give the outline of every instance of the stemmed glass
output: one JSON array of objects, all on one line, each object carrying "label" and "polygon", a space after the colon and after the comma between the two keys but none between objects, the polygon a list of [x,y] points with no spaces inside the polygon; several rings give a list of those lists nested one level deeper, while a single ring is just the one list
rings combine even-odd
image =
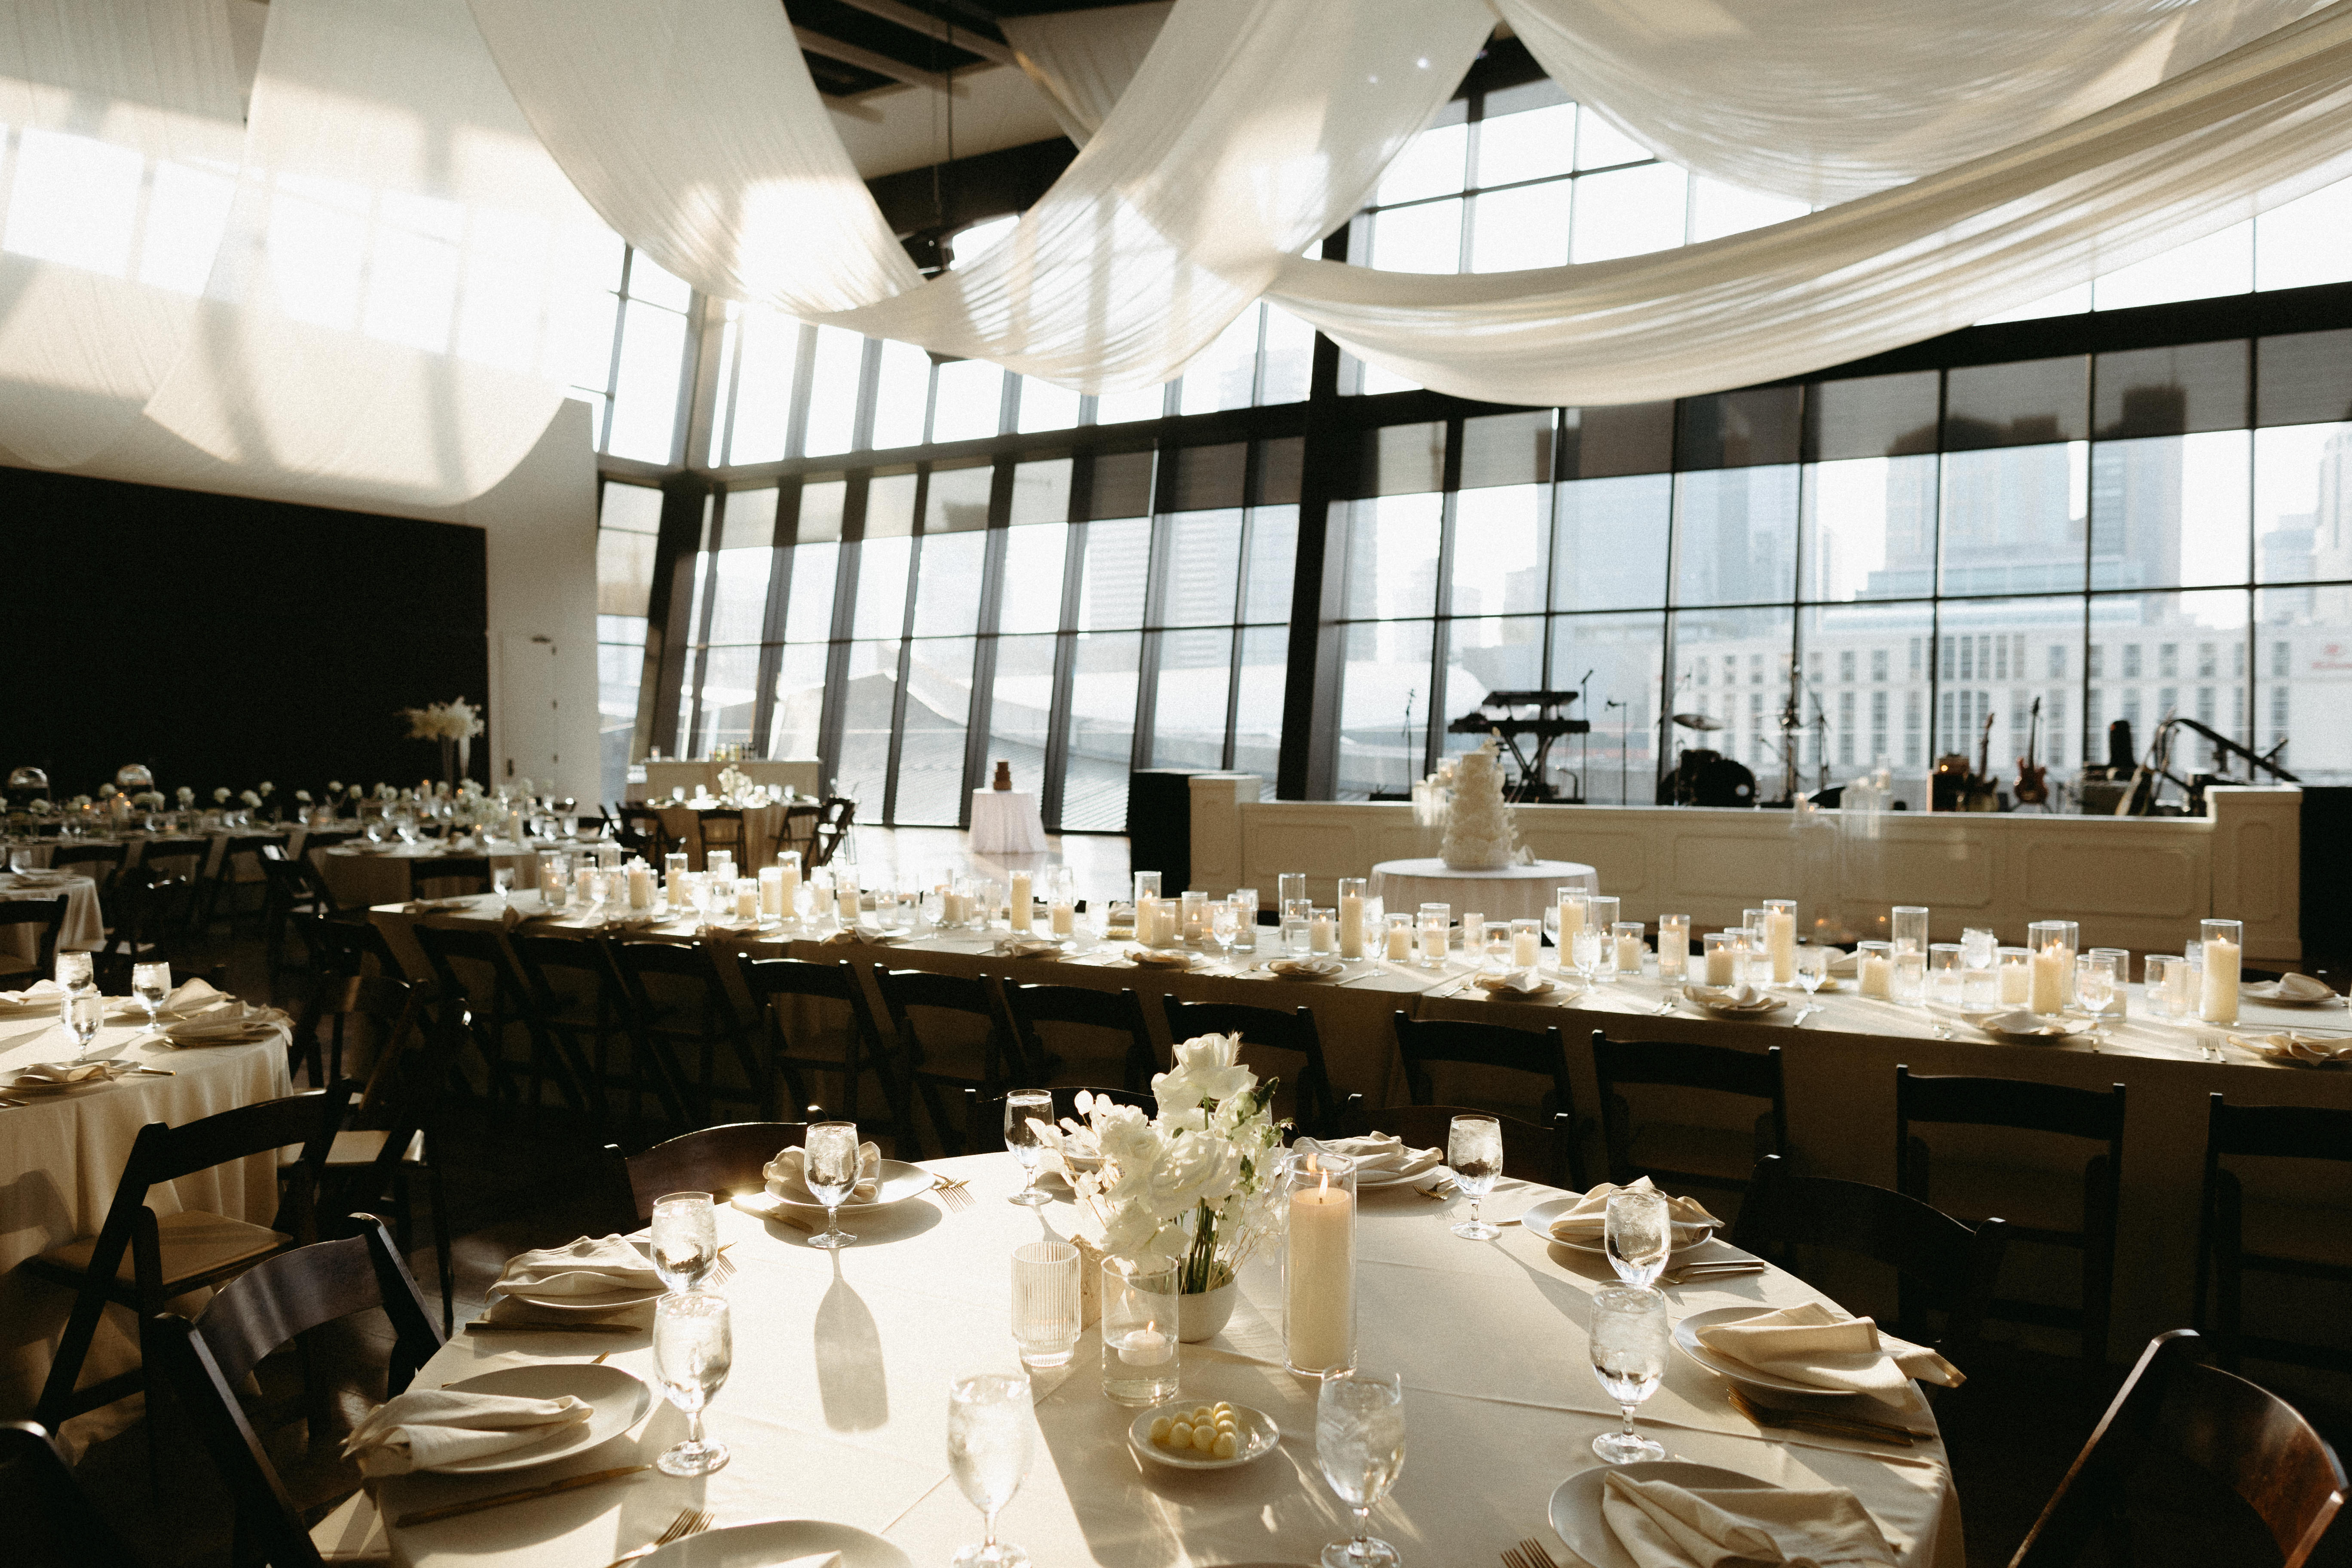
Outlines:
[{"label": "stemmed glass", "polygon": [[713,1198],[709,1192],[678,1192],[656,1198],[651,1218],[652,1263],[666,1286],[674,1292],[689,1293],[700,1290],[719,1262]]},{"label": "stemmed glass", "polygon": [[1624,1190],[1610,1194],[1605,1210],[1605,1248],[1612,1268],[1622,1280],[1633,1287],[1654,1286],[1664,1270],[1671,1256],[1671,1229],[1666,1197],[1658,1192]]},{"label": "stemmed glass", "polygon": [[814,1197],[827,1208],[827,1229],[811,1239],[810,1245],[829,1250],[846,1246],[856,1237],[839,1229],[837,1209],[853,1194],[860,1172],[860,1158],[856,1126],[851,1121],[832,1121],[811,1124],[804,1140],[804,1181]]},{"label": "stemmed glass", "polygon": [[1830,953],[1826,948],[1810,945],[1799,948],[1795,956],[1796,978],[1809,999],[1791,1024],[1798,1026],[1821,1008],[1813,998],[1827,977]]},{"label": "stemmed glass", "polygon": [[172,984],[170,964],[164,962],[134,964],[132,971],[132,992],[147,1013],[149,1030],[158,1029],[161,1005],[170,993]]},{"label": "stemmed glass", "polygon": [[586,878],[588,896],[588,923],[600,925],[604,918],[604,908],[610,894],[612,879],[608,874],[600,869],[590,869]]},{"label": "stemmed glass", "polygon": [[1045,1149],[1032,1119],[1053,1122],[1053,1097],[1049,1089],[1013,1090],[1006,1095],[1004,1113],[1004,1139],[1007,1148],[1015,1154],[1024,1172],[1024,1189],[1008,1198],[1008,1202],[1038,1208],[1051,1201],[1047,1194],[1035,1189],[1035,1177]]},{"label": "stemmed glass", "polygon": [[55,956],[53,973],[57,984],[68,992],[96,991],[93,955],[87,951],[60,951]]},{"label": "stemmed glass", "polygon": [[1500,1228],[1481,1219],[1479,1211],[1484,1196],[1490,1193],[1501,1171],[1503,1156],[1501,1126],[1496,1118],[1482,1115],[1463,1115],[1453,1118],[1449,1129],[1447,1163],[1463,1192],[1472,1199],[1471,1216],[1450,1226],[1454,1234],[1464,1238],[1483,1241],[1499,1237]]},{"label": "stemmed glass", "polygon": [[1021,1547],[997,1540],[995,1518],[1017,1492],[1033,1454],[1032,1392],[1027,1376],[1005,1372],[971,1374],[950,1384],[947,1455],[960,1489],[983,1515],[984,1541],[960,1550],[951,1560],[954,1568],[1026,1568],[1032,1560]]},{"label": "stemmed glass", "polygon": [[511,865],[493,866],[491,872],[492,888],[502,907],[508,903],[513,884],[515,872]]},{"label": "stemmed glass", "polygon": [[702,1430],[702,1412],[726,1381],[731,1367],[731,1325],[729,1303],[724,1295],[698,1293],[665,1296],[656,1303],[654,1328],[655,1351],[663,1393],[688,1418],[687,1439],[659,1456],[656,1464],[665,1474],[684,1477],[709,1475],[724,1467],[730,1455],[724,1445],[707,1440]]},{"label": "stemmed glass", "polygon": [[1657,1390],[1664,1378],[1670,1334],[1665,1297],[1654,1289],[1620,1286],[1598,1292],[1593,1298],[1588,1350],[1596,1376],[1608,1396],[1620,1405],[1625,1424],[1621,1431],[1600,1435],[1591,1441],[1594,1453],[1607,1463],[1621,1464],[1665,1458],[1663,1445],[1635,1434],[1633,1411]]},{"label": "stemmed glass", "polygon": [[1574,932],[1570,940],[1570,963],[1581,984],[1588,988],[1592,986],[1601,951],[1602,933],[1589,925]]},{"label": "stemmed glass", "polygon": [[1239,910],[1229,901],[1219,901],[1209,908],[1210,934],[1225,960],[1230,962],[1239,931]]},{"label": "stemmed glass", "polygon": [[103,1010],[103,998],[95,989],[68,991],[60,1005],[62,1021],[78,1044],[76,1062],[82,1061],[100,1029]]},{"label": "stemmed glass", "polygon": [[1376,1374],[1359,1370],[1329,1375],[1321,1382],[1317,1406],[1316,1460],[1328,1484],[1355,1515],[1353,1540],[1327,1544],[1319,1559],[1326,1568],[1391,1568],[1402,1561],[1394,1546],[1369,1534],[1369,1512],[1391,1489],[1404,1463],[1406,1429],[1402,1405],[1402,1383],[1399,1374]]},{"label": "stemmed glass", "polygon": [[2091,1038],[2095,1047],[2105,1043],[2105,1014],[2114,998],[2116,977],[2112,961],[2105,957],[2085,954],[2076,959],[2075,998],[2078,1007],[2089,1015]]}]

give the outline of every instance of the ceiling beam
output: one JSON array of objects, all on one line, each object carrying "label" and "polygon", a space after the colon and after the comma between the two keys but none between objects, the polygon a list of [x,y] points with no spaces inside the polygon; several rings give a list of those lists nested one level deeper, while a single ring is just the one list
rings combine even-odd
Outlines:
[{"label": "ceiling beam", "polygon": [[[841,0],[841,3],[929,37],[937,37],[943,19],[928,15],[904,0]],[[949,21],[946,42],[952,47],[1003,65],[1016,64],[1013,52],[1001,42],[959,27]]]},{"label": "ceiling beam", "polygon": [[802,49],[909,85],[944,94],[960,93],[947,75],[913,68],[887,56],[853,45],[844,43],[796,25],[793,30]]}]

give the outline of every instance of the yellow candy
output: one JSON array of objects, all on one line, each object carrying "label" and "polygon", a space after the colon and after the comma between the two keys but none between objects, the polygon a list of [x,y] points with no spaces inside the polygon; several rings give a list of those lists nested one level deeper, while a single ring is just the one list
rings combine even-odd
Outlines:
[{"label": "yellow candy", "polygon": [[1173,1424],[1168,1438],[1169,1446],[1179,1448],[1190,1447],[1193,1441],[1194,1428],[1187,1422],[1180,1420]]},{"label": "yellow candy", "polygon": [[1192,1424],[1196,1426],[1210,1422],[1213,1419],[1214,1411],[1208,1405],[1200,1405],[1194,1410],[1191,1417]]},{"label": "yellow candy", "polygon": [[1202,1426],[1192,1428],[1192,1446],[1198,1452],[1208,1453],[1213,1450],[1218,1439],[1218,1436],[1213,1426]]},{"label": "yellow candy", "polygon": [[1231,1416],[1220,1416],[1215,1423],[1215,1430],[1220,1433],[1234,1433],[1238,1431],[1238,1422]]},{"label": "yellow candy", "polygon": [[1220,1416],[1233,1415],[1235,1407],[1228,1402],[1220,1401],[1213,1406],[1213,1414]]},{"label": "yellow candy", "polygon": [[1160,1417],[1153,1421],[1149,1430],[1150,1440],[1155,1444],[1165,1444],[1169,1439],[1172,1426],[1171,1421],[1166,1417]]},{"label": "yellow candy", "polygon": [[1238,1451],[1238,1445],[1236,1434],[1229,1429],[1219,1432],[1211,1451],[1213,1458],[1220,1460],[1230,1459],[1235,1457]]}]

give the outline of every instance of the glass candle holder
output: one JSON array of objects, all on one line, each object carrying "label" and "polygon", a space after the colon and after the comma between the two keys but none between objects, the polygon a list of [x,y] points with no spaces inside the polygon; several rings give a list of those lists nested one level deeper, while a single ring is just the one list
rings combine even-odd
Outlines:
[{"label": "glass candle holder", "polygon": [[1318,908],[1311,910],[1309,920],[1309,951],[1317,956],[1336,956],[1339,952],[1338,922],[1335,911],[1328,908]]},{"label": "glass candle holder", "polygon": [[1970,1012],[1989,1012],[2000,1007],[2000,972],[1994,968],[1969,968],[1964,963],[1960,974],[1960,1007]]},{"label": "glass candle holder", "polygon": [[1889,1001],[1893,995],[1895,946],[1892,942],[1873,940],[1860,942],[1857,948],[1856,973],[1858,994],[1864,997]]},{"label": "glass candle holder", "polygon": [[1179,915],[1183,944],[1192,947],[1199,947],[1207,940],[1209,896],[1205,890],[1187,889],[1180,895]]},{"label": "glass candle holder", "polygon": [[2114,976],[2112,1000],[2099,1012],[2107,1019],[2120,1019],[2128,1016],[2128,983],[2131,970],[2130,954],[2127,949],[2106,947],[2094,947],[2086,950],[2085,956],[2102,961],[2109,966]]},{"label": "glass candle holder", "polygon": [[1782,987],[1794,984],[1799,911],[1797,900],[1765,900],[1762,924],[1763,945],[1770,963],[1770,984]]},{"label": "glass candle holder", "polygon": [[1645,949],[1643,921],[1612,921],[1611,944],[1612,977],[1641,974]]},{"label": "glass candle holder", "polygon": [[1958,1006],[1962,1000],[1962,976],[1965,971],[1965,949],[1960,943],[1930,943],[1927,952],[1927,1000],[1940,1005]]},{"label": "glass candle holder", "polygon": [[1739,968],[1745,950],[1743,931],[1734,929],[1706,933],[1702,940],[1703,952],[1702,984],[1717,988],[1727,988],[1740,983]]},{"label": "glass candle holder", "polygon": [[732,882],[733,913],[737,920],[756,922],[761,916],[761,885],[756,879],[738,878]]},{"label": "glass candle holder", "polygon": [[[992,879],[976,879],[971,883],[972,921],[974,929],[986,930],[992,926],[1004,906],[1005,889],[1003,884]],[[851,908],[855,909],[856,893],[854,889],[850,891]]]},{"label": "glass candle holder", "polygon": [[1364,878],[1339,878],[1337,886],[1337,955],[1344,959],[1359,959],[1364,957],[1370,935],[1366,921],[1369,879]]},{"label": "glass candle holder", "polygon": [[1425,968],[1443,966],[1446,960],[1450,938],[1451,905],[1440,902],[1420,904],[1418,914],[1419,947],[1419,963]]},{"label": "glass candle holder", "polygon": [[1690,918],[1685,914],[1662,914],[1658,920],[1658,967],[1661,977],[1669,980],[1679,979],[1686,973],[1689,962]]},{"label": "glass candle holder", "polygon": [[1282,1260],[1285,1363],[1294,1374],[1320,1377],[1354,1369],[1357,1344],[1356,1230],[1357,1194],[1355,1161],[1323,1151],[1309,1141],[1286,1162],[1276,1195],[1287,1218]]},{"label": "glass candle holder", "polygon": [[1615,896],[1593,895],[1586,902],[1587,927],[1600,938],[1596,962],[1593,967],[1594,977],[1598,982],[1613,984],[1617,976],[1612,927],[1617,923],[1621,910],[1621,901]]},{"label": "glass candle holder", "polygon": [[2202,1023],[2233,1025],[2238,1018],[2242,951],[2242,923],[2232,920],[2208,920],[2200,921],[2202,975],[2197,1014]]},{"label": "glass candle holder", "polygon": [[1890,936],[1898,952],[1907,948],[1924,953],[1928,944],[1929,909],[1925,906],[1893,906],[1891,913]]},{"label": "glass candle holder", "polygon": [[569,907],[572,880],[570,856],[561,853],[541,855],[539,867],[541,897],[544,907],[550,910],[561,910]]},{"label": "glass candle holder", "polygon": [[1486,920],[1482,911],[1465,911],[1461,918],[1462,947],[1466,955],[1482,951],[1486,943]]},{"label": "glass candle holder", "polygon": [[1303,914],[1285,914],[1279,927],[1282,950],[1286,957],[1299,958],[1309,956],[1312,952],[1312,923],[1310,916]]},{"label": "glass candle holder", "polygon": [[1889,999],[1900,1005],[1921,1005],[1927,1001],[1926,982],[1928,953],[1922,949],[1905,948],[1898,945],[1893,954]]},{"label": "glass candle holder", "polygon": [[2027,945],[2030,971],[2028,1006],[2036,1014],[2047,1016],[2061,1012],[2074,1001],[2074,962],[2079,946],[2078,927],[2074,921],[2046,921],[2029,923]]},{"label": "glass candle holder", "polygon": [[1531,972],[1539,966],[1541,956],[1542,921],[1538,919],[1517,919],[1509,922],[1510,940],[1509,964],[1515,970]]},{"label": "glass candle holder", "polygon": [[1399,963],[1409,963],[1412,957],[1414,917],[1410,913],[1398,912],[1385,915],[1381,957],[1388,962]]},{"label": "glass candle holder", "polygon": [[1178,1267],[1174,1260],[1153,1258],[1145,1259],[1107,1258],[1101,1266],[1100,1320],[1102,1391],[1112,1402],[1129,1407],[1148,1407],[1175,1398],[1180,1387]]},{"label": "glass candle holder", "polygon": [[1972,970],[1990,970],[1995,967],[1999,946],[1996,934],[1990,928],[1969,927],[1964,929],[1962,942],[1964,967]]},{"label": "glass candle holder", "polygon": [[2189,1000],[2187,989],[2188,963],[2181,955],[2151,953],[2145,960],[2145,994],[2148,1010],[2156,1017],[2176,1022],[2187,1016]]},{"label": "glass candle holder", "polygon": [[1302,873],[1282,873],[1277,877],[1277,908],[1285,909],[1293,902],[1306,904],[1308,899],[1306,875]]},{"label": "glass candle holder", "polygon": [[1139,906],[1146,898],[1156,899],[1161,895],[1162,874],[1158,871],[1137,871],[1132,874],[1132,896]]},{"label": "glass candle holder", "polygon": [[1256,888],[1235,889],[1228,897],[1228,900],[1236,909],[1238,935],[1237,949],[1256,952],[1260,900]]}]

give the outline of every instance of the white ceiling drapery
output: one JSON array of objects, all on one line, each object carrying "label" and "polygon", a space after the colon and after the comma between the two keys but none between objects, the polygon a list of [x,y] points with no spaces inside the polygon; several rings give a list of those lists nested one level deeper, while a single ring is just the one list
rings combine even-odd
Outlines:
[{"label": "white ceiling drapery", "polygon": [[1057,121],[1074,143],[1084,147],[1102,124],[1147,56],[1172,7],[1172,0],[1149,0],[1141,4],[1000,18],[999,27],[1014,52],[1015,61],[1044,95]]}]

